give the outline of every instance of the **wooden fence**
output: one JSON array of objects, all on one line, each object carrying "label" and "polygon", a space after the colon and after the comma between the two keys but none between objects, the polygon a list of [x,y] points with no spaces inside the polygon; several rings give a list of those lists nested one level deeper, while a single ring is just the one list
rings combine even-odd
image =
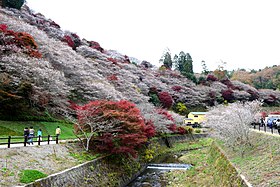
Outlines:
[{"label": "wooden fence", "polygon": [[7,148],[10,148],[11,146],[11,144],[23,144],[23,146],[26,146],[27,144],[34,143],[38,142],[38,145],[41,145],[42,142],[47,142],[47,144],[50,144],[51,141],[55,141],[57,145],[58,143],[58,136],[53,135],[55,136],[47,135],[49,136],[35,136],[31,138],[32,137],[24,136],[9,136],[6,138],[0,137],[0,145],[7,145]]}]

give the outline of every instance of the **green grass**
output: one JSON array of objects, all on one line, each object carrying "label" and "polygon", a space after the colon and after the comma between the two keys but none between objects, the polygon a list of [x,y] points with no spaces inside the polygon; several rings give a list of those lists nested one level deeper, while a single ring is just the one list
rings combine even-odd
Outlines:
[{"label": "green grass", "polygon": [[246,178],[254,186],[280,186],[280,146],[279,144],[280,140],[280,136],[273,136],[263,133],[253,132],[250,138],[254,146],[247,150],[244,156],[242,158],[239,151],[237,146],[234,151],[220,143],[220,145],[226,153],[230,160]]},{"label": "green grass", "polygon": [[93,160],[101,156],[101,154],[96,153],[92,152],[92,153],[84,151],[80,152],[70,152],[70,156],[71,156],[76,159],[77,159],[79,163],[84,163],[84,162]]},{"label": "green grass", "polygon": [[38,179],[46,177],[47,175],[39,171],[35,170],[23,170],[22,172],[21,170],[20,177],[20,181],[21,183],[25,183],[25,184],[33,182]]},{"label": "green grass", "polygon": [[[23,137],[23,131],[25,127],[29,127],[32,126],[35,130],[35,135],[37,135],[37,133],[38,129],[42,129],[43,135],[44,136],[50,135],[53,136],[55,135],[55,130],[59,125],[61,129],[61,134],[59,138],[60,139],[71,139],[76,138],[76,137],[73,132],[73,125],[68,123],[52,122],[47,122],[27,121],[22,122],[20,121],[0,121],[0,137],[6,138],[9,136],[18,136],[21,138],[17,140],[17,139],[11,141],[22,141],[21,137]],[[1,142],[5,142],[8,140],[0,140]]]},{"label": "green grass", "polygon": [[[193,142],[189,147],[195,148],[189,151],[183,156],[179,158],[180,162],[192,165],[191,169],[185,171],[183,170],[173,170],[167,173],[166,174],[167,180],[169,181],[168,186],[173,187],[192,187],[207,186],[211,187],[218,186],[241,186],[239,180],[234,178],[234,176],[231,176],[232,172],[231,170],[227,171],[228,167],[228,163],[221,154],[213,154],[217,157],[211,157],[210,143],[212,143],[212,140],[208,138],[204,138],[199,140],[198,142]],[[178,144],[176,150],[183,146],[182,144]],[[228,180],[230,177],[231,181]]]}]

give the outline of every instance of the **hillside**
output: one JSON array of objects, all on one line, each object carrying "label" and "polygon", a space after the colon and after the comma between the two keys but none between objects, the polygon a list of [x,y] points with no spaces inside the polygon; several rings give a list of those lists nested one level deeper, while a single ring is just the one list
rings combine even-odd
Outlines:
[{"label": "hillside", "polygon": [[48,113],[58,116],[63,116],[71,111],[69,107],[69,101],[81,104],[94,100],[127,100],[136,104],[146,119],[150,119],[155,122],[157,130],[161,132],[166,132],[170,124],[182,122],[182,117],[172,113],[174,119],[169,118],[167,114],[158,109],[154,104],[168,109],[172,108],[178,112],[183,103],[189,110],[196,107],[203,108],[227,101],[232,102],[237,100],[246,101],[260,99],[269,105],[279,105],[280,92],[271,90],[258,90],[251,86],[238,81],[222,80],[217,80],[208,75],[205,84],[197,85],[175,71],[155,68],[148,62],[137,62],[137,59],[121,54],[116,51],[103,49],[97,42],[81,39],[77,34],[61,30],[59,25],[53,21],[45,18],[42,14],[35,14],[25,4],[20,10],[0,8],[0,90],[1,118],[11,117],[15,119],[22,116],[34,116]]}]

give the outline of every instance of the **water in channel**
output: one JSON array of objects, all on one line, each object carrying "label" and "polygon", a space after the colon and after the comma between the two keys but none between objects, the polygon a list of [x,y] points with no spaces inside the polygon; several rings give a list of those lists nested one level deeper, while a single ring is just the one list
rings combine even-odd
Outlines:
[{"label": "water in channel", "polygon": [[157,163],[149,164],[147,168],[134,180],[129,184],[128,183],[127,187],[163,187],[167,186],[168,182],[165,178],[164,176],[165,172],[168,172],[175,169],[186,170],[190,168],[192,166],[189,164],[180,164],[180,163],[177,158],[179,158],[175,155],[167,155],[165,158],[161,159],[160,163]]}]

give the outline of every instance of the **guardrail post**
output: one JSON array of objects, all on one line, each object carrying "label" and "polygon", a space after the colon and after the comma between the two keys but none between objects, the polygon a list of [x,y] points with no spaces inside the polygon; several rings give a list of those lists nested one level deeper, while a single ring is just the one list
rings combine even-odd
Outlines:
[{"label": "guardrail post", "polygon": [[58,135],[56,135],[56,144],[58,144]]},{"label": "guardrail post", "polygon": [[8,148],[10,148],[11,140],[11,136],[8,136]]},{"label": "guardrail post", "polygon": [[264,125],[264,130],[266,133],[266,125]]},{"label": "guardrail post", "polygon": [[273,135],[273,127],[272,125],[271,132]]},{"label": "guardrail post", "polygon": [[254,122],[253,126],[254,124],[254,129],[256,129],[256,124]]},{"label": "guardrail post", "polygon": [[50,135],[48,135],[48,141],[47,139],[49,145],[50,143]]},{"label": "guardrail post", "polygon": [[41,135],[39,135],[38,138],[38,145],[40,145],[41,139]]}]

